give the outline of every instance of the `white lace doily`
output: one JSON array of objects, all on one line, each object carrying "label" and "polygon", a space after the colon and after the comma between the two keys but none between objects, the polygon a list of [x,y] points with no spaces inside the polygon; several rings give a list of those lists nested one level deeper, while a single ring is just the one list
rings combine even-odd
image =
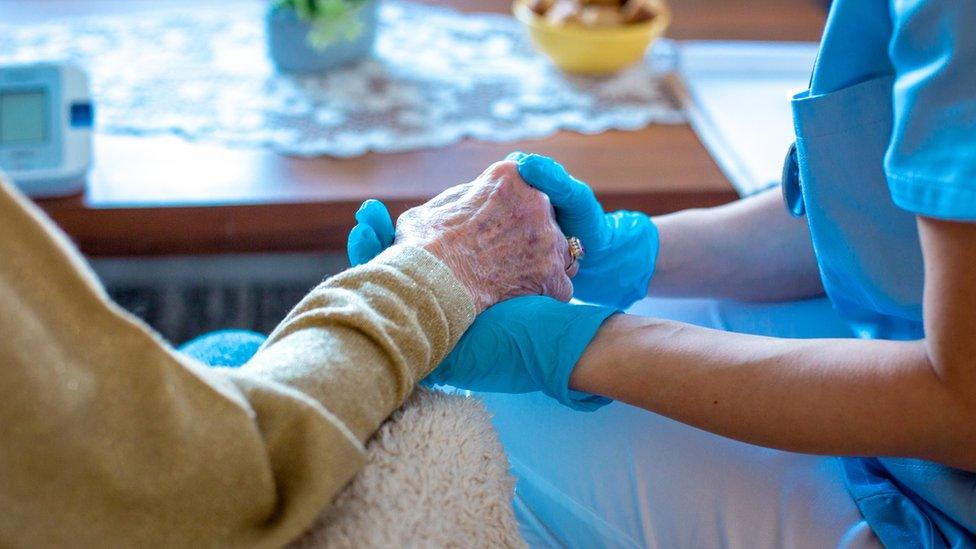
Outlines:
[{"label": "white lace doily", "polygon": [[606,79],[569,77],[555,70],[543,56],[534,51],[521,25],[511,17],[486,14],[462,14],[452,10],[393,0],[386,0],[380,11],[381,22],[374,60],[319,76],[295,77],[276,74],[266,56],[262,3],[249,3],[218,11],[211,8],[109,17],[69,19],[39,26],[0,26],[0,63],[60,59],[72,60],[90,71],[96,103],[98,131],[119,134],[178,134],[190,139],[216,140],[231,145],[269,147],[286,154],[349,157],[371,151],[394,152],[448,145],[466,137],[499,142],[544,137],[564,128],[592,134],[610,129],[636,129],[651,123],[681,123],[684,119],[661,76],[672,68],[672,44],[660,40],[643,64]]}]

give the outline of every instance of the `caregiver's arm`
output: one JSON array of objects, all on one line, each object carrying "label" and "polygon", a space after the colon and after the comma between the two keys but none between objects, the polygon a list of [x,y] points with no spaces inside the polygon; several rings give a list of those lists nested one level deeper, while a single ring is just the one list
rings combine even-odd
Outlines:
[{"label": "caregiver's arm", "polygon": [[908,342],[860,340],[791,340],[742,335],[700,328],[676,322],[619,315],[607,321],[580,360],[571,378],[572,388],[612,397],[719,434],[760,445],[801,452],[836,455],[907,456],[923,458],[970,470],[976,470],[976,343],[973,334],[976,312],[976,225],[921,219],[919,225],[926,265],[925,312],[927,340]]},{"label": "caregiver's arm", "polygon": [[728,298],[757,301],[793,300],[821,294],[823,290],[806,220],[790,216],[785,209],[780,190],[776,188],[726,205],[705,209],[693,209],[652,218],[659,231],[660,245],[655,270],[649,286],[649,293],[656,296]]}]

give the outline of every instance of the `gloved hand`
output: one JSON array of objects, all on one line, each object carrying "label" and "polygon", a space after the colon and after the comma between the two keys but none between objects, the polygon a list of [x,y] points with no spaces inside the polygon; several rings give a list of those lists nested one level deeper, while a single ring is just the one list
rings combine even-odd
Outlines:
[{"label": "gloved hand", "polygon": [[501,302],[485,310],[465,333],[451,353],[425,380],[425,384],[444,384],[475,391],[513,393],[541,391],[565,405],[577,410],[592,411],[612,402],[606,398],[569,389],[570,375],[588,345],[606,319],[619,311],[610,307],[563,303],[545,296],[526,296]]},{"label": "gloved hand", "polygon": [[606,214],[590,188],[584,183],[571,176],[560,164],[545,156],[517,152],[509,155],[506,159],[516,161],[520,175],[528,184],[548,195],[556,214],[556,219],[565,235],[579,238],[586,253],[580,261],[578,273],[573,279],[575,297],[586,301],[625,309],[647,295],[648,285],[653,274],[659,247],[658,229],[647,215],[639,212],[621,211]]},{"label": "gloved hand", "polygon": [[363,203],[355,215],[357,223],[350,232],[347,243],[347,251],[350,264],[356,266],[367,262],[380,253],[394,242],[395,230],[391,217],[385,205],[378,200],[370,199]]},{"label": "gloved hand", "polygon": [[[576,364],[604,321],[618,311],[608,307],[568,304],[543,296],[529,296],[507,300],[486,309],[472,324],[449,355],[423,382],[427,385],[444,384],[474,391],[516,393],[542,391],[564,404],[578,410],[595,410],[611,401],[605,398],[569,390],[569,378]],[[395,235],[392,222],[385,206],[377,200],[367,200],[356,214],[357,224],[350,233],[347,248],[352,266],[367,262],[391,244]]]}]

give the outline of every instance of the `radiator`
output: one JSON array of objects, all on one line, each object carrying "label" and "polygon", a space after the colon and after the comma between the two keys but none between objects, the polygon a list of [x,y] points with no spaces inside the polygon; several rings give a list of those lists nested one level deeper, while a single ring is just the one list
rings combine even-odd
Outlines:
[{"label": "radiator", "polygon": [[347,267],[345,256],[340,254],[270,254],[266,255],[187,256],[156,258],[117,258],[92,260],[92,266],[106,287],[110,296],[123,307],[144,320],[175,345],[209,331],[227,328],[244,328],[268,334],[307,292],[328,276]]}]

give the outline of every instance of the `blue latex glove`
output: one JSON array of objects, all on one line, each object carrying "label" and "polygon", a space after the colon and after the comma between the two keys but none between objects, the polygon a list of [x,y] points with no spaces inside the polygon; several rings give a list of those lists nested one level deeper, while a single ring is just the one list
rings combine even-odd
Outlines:
[{"label": "blue latex glove", "polygon": [[569,304],[544,296],[527,296],[504,301],[485,310],[465,333],[454,349],[426,380],[424,384],[442,384],[475,391],[514,393],[541,391],[565,405],[578,410],[591,411],[610,403],[609,399],[569,389],[569,378],[576,364],[604,321],[619,310],[608,307],[579,304]]},{"label": "blue latex glove", "polygon": [[393,244],[395,233],[395,229],[390,215],[385,205],[378,200],[370,199],[363,203],[355,215],[357,223],[350,232],[347,243],[347,251],[350,264],[356,266],[367,262]]},{"label": "blue latex glove", "polygon": [[528,184],[548,195],[556,213],[556,219],[565,235],[579,238],[585,250],[585,255],[580,261],[579,272],[573,279],[575,296],[581,300],[625,309],[647,295],[648,285],[653,274],[659,246],[658,230],[647,215],[639,212],[621,211],[606,214],[590,188],[584,183],[574,178],[560,164],[547,157],[533,154],[513,153],[506,158],[516,162],[521,176]]},{"label": "blue latex glove", "polygon": [[[611,401],[605,398],[570,390],[569,379],[573,368],[605,319],[619,311],[609,307],[567,304],[545,296],[529,296],[504,301],[489,308],[477,317],[450,354],[423,382],[427,385],[442,384],[475,391],[515,393],[542,391],[564,404],[578,410],[595,410]],[[393,243],[395,231],[386,207],[378,200],[367,200],[356,213],[357,224],[350,233],[347,247],[350,263],[354,266],[367,262]]]}]

